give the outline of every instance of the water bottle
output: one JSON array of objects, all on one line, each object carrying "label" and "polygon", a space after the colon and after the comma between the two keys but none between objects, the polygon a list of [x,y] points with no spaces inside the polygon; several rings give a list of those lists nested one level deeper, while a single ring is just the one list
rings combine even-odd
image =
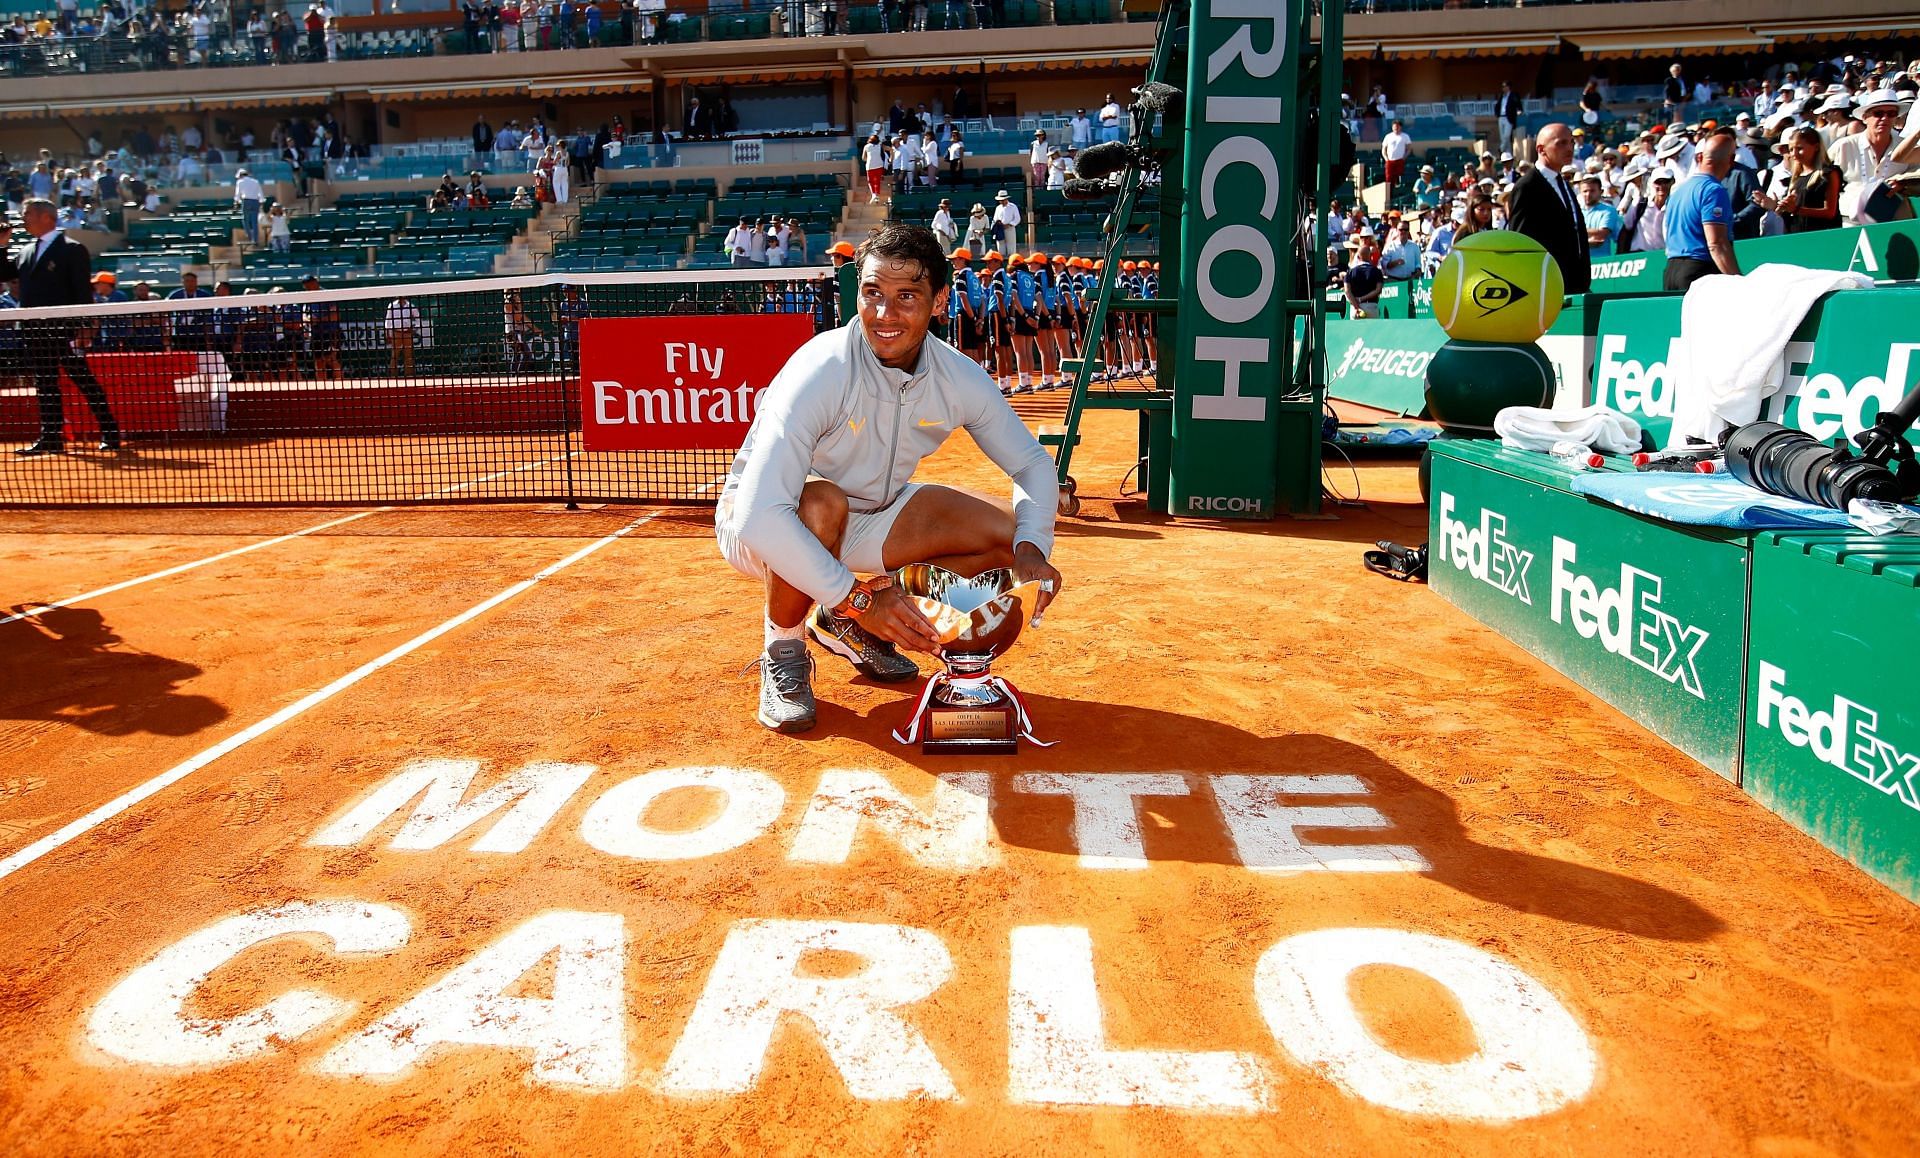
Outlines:
[{"label": "water bottle", "polygon": [[1592,451],[1589,447],[1578,443],[1567,442],[1555,444],[1549,452],[1560,465],[1571,471],[1583,471],[1604,465],[1604,457]]}]

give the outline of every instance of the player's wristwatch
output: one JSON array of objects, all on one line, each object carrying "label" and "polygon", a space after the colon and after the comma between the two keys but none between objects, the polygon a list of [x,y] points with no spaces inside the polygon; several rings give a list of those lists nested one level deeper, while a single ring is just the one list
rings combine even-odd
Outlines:
[{"label": "player's wristwatch", "polygon": [[832,609],[831,613],[838,618],[854,618],[864,614],[870,609],[874,595],[879,591],[891,586],[892,581],[890,576],[877,576],[856,583],[846,598]]}]

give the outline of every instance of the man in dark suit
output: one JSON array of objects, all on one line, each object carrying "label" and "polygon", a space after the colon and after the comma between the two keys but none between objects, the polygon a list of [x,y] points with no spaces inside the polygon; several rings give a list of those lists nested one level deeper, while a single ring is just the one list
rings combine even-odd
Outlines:
[{"label": "man in dark suit", "polygon": [[1511,190],[1507,228],[1538,241],[1560,266],[1566,293],[1585,293],[1591,285],[1589,246],[1585,223],[1574,192],[1560,173],[1572,160],[1574,145],[1571,130],[1564,122],[1543,126],[1536,138],[1536,165]]},{"label": "man in dark suit", "polygon": [[[86,304],[93,300],[89,251],[56,228],[57,210],[51,201],[35,197],[26,201],[23,212],[24,228],[33,239],[16,251],[11,249],[12,229],[0,225],[0,281],[18,279],[20,305],[26,308]],[[23,348],[35,379],[40,415],[40,437],[35,443],[14,453],[25,456],[58,453],[64,448],[63,416],[59,377],[62,370],[87,400],[101,431],[100,450],[118,450],[121,442],[118,425],[102,389],[73,343],[78,323],[64,319],[39,319],[24,324]]]},{"label": "man in dark suit", "polygon": [[1495,114],[1499,123],[1500,137],[1496,152],[1510,152],[1519,153],[1521,144],[1518,138],[1518,128],[1524,112],[1524,105],[1521,97],[1513,92],[1509,84],[1503,80],[1500,93],[1495,103]]},{"label": "man in dark suit", "polygon": [[[1766,210],[1754,198],[1762,190],[1762,182],[1756,169],[1741,162],[1736,158],[1741,136],[1730,126],[1718,126],[1711,136],[1723,136],[1735,145],[1736,157],[1724,182],[1734,207],[1732,234],[1736,241],[1758,238]],[[1771,143],[1763,139],[1757,143],[1770,150]]]}]

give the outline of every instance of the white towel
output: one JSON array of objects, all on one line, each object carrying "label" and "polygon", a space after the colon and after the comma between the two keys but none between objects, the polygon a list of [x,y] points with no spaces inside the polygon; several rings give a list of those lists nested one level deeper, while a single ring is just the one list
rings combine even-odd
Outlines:
[{"label": "white towel", "polygon": [[1684,296],[1680,342],[1670,368],[1674,392],[1674,417],[1667,446],[1719,442],[1724,428],[1750,423],[1759,417],[1763,400],[1778,392],[1786,380],[1785,347],[1810,308],[1824,295],[1835,290],[1868,288],[1873,280],[1858,273],[1768,263],[1743,276],[1710,275],[1695,282]]},{"label": "white towel", "polygon": [[1493,427],[1507,448],[1554,453],[1564,444],[1576,444],[1587,449],[1614,454],[1630,454],[1641,450],[1641,427],[1633,419],[1604,405],[1593,405],[1574,412],[1560,413],[1536,407],[1507,407],[1497,412]]}]

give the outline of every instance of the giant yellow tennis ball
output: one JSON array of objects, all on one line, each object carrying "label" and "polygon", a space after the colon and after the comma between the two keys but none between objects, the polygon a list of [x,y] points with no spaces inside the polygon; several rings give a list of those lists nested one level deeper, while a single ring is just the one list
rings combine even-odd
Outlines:
[{"label": "giant yellow tennis ball", "polygon": [[1555,322],[1564,301],[1564,279],[1556,263],[1538,242],[1514,231],[1494,230],[1473,234],[1457,242],[1436,273],[1432,287],[1432,313],[1450,337],[1467,341],[1523,343],[1535,341]]}]

